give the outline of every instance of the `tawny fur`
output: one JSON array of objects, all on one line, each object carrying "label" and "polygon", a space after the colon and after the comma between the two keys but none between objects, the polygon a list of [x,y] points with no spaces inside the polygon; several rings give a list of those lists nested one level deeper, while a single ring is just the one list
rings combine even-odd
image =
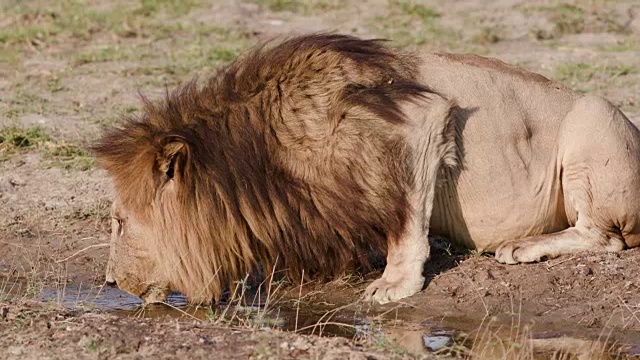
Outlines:
[{"label": "tawny fur", "polygon": [[387,253],[387,264],[382,277],[369,285],[364,297],[384,303],[410,296],[424,287],[423,267],[429,256],[428,233],[439,234],[478,250],[495,252],[497,260],[508,264],[537,261],[580,251],[616,251],[640,245],[640,131],[614,106],[602,98],[578,94],[556,82],[499,61],[474,55],[426,54],[416,57],[383,47],[380,42],[339,35],[309,35],[259,47],[223,69],[201,89],[193,81],[158,103],[145,101],[145,115],[106,135],[95,147],[98,161],[113,177],[116,189],[112,253],[107,277],[135,295],[155,298],[170,290],[181,291],[195,302],[207,301],[257,266],[285,270],[291,278],[334,276],[351,266],[369,270],[372,258]]},{"label": "tawny fur", "polygon": [[[194,81],[169,95],[163,103],[145,101],[144,116],[129,122],[121,129],[110,132],[95,147],[98,160],[113,178],[121,207],[134,214],[137,221],[147,224],[150,232],[148,240],[153,257],[172,288],[187,294],[194,302],[219,296],[224,287],[241,278],[258,264],[285,270],[295,280],[305,271],[305,277],[337,275],[352,265],[370,270],[370,258],[384,254],[388,238],[398,238],[404,227],[407,214],[407,190],[410,185],[410,156],[402,130],[406,120],[399,104],[426,97],[430,91],[415,80],[416,62],[412,57],[389,50],[376,41],[364,41],[340,35],[319,35],[291,39],[280,44],[261,47],[221,70],[200,90]],[[166,172],[171,168],[174,178],[169,180]]]}]

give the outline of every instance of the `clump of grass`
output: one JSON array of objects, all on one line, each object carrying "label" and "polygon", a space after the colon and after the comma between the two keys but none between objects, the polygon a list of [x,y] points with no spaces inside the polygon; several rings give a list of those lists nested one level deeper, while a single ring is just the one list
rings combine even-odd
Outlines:
[{"label": "clump of grass", "polygon": [[103,62],[123,60],[126,59],[126,54],[117,46],[111,46],[103,48],[83,51],[78,53],[75,57],[75,61],[74,62],[76,66],[85,64],[90,63]]},{"label": "clump of grass", "polygon": [[46,161],[46,165],[56,167],[62,168],[66,170],[75,170],[84,171],[92,169],[94,166],[94,161],[89,151],[75,144],[64,142],[59,142],[57,143],[47,143],[44,149],[44,157]]},{"label": "clump of grass", "polygon": [[0,63],[3,63],[11,65],[16,65],[19,61],[21,56],[20,52],[8,46],[0,46]]},{"label": "clump of grass", "polygon": [[[90,40],[100,34],[107,35],[112,38],[149,38],[156,40],[171,38],[175,43],[166,54],[163,50],[161,56],[166,56],[164,66],[173,77],[169,82],[173,83],[178,78],[193,71],[208,72],[225,62],[232,60],[238,52],[248,46],[251,33],[219,27],[206,22],[186,21],[183,17],[198,8],[208,6],[208,2],[200,0],[140,0],[112,8],[99,8],[80,0],[62,0],[38,7],[25,2],[10,6],[4,11],[11,22],[8,26],[0,28],[0,62],[18,63],[23,56],[37,48],[44,48],[58,44],[68,43],[70,39]],[[128,60],[142,64],[145,58],[160,56],[158,47],[146,42],[133,51],[113,43],[101,47],[90,46],[72,50],[63,45],[59,48],[66,49],[73,65]],[[341,3],[337,0],[315,0],[309,1],[289,0],[277,0],[285,2],[273,6],[289,6],[286,1],[300,5],[304,8],[326,8]],[[14,106],[9,109],[9,117],[14,118],[23,113],[23,109],[31,109],[39,102],[27,101],[24,106]],[[50,86],[52,92],[62,90],[59,82],[52,80]],[[276,0],[262,0],[270,3]],[[152,72],[143,67],[142,71]],[[159,85],[167,85],[164,80]]]},{"label": "clump of grass", "polygon": [[236,50],[225,48],[213,48],[207,60],[212,61],[216,63],[221,62],[229,62],[236,58],[238,54]]},{"label": "clump of grass", "polygon": [[596,78],[604,80],[602,82],[610,81],[619,77],[627,75],[635,71],[634,67],[628,65],[598,66],[582,62],[577,63],[571,63],[561,64],[556,67],[554,72],[554,76],[557,80],[569,83],[571,87],[581,86]]},{"label": "clump of grass", "polygon": [[609,44],[601,45],[600,48],[602,51],[609,52],[621,52],[636,51],[640,51],[640,40],[631,36],[619,41],[614,44]]},{"label": "clump of grass", "polygon": [[536,12],[545,14],[548,20],[553,26],[552,30],[535,28],[531,31],[538,40],[544,40],[558,38],[567,34],[579,34],[585,32],[602,32],[624,34],[630,31],[627,24],[621,22],[619,14],[614,11],[596,6],[592,3],[584,2],[580,4],[561,3],[551,6],[529,6],[524,8],[525,14]]},{"label": "clump of grass", "polygon": [[28,148],[45,141],[50,140],[44,129],[38,126],[25,128],[14,126],[9,126],[0,129],[0,152],[13,149]]},{"label": "clump of grass", "polygon": [[586,82],[592,79],[597,70],[597,67],[591,64],[587,63],[569,63],[567,64],[561,64],[556,67],[554,73],[555,78],[561,81],[568,81],[574,84],[578,82]]},{"label": "clump of grass", "polygon": [[[114,104],[109,114],[103,115],[105,116],[95,118],[94,123],[103,126],[111,126],[121,124],[128,118],[133,114],[134,114],[141,109],[137,105],[129,104]],[[164,73],[169,71],[164,68],[158,68],[157,70],[154,68],[144,68],[151,72],[147,75],[157,72]],[[145,74],[144,72],[137,72],[132,75]],[[136,70],[140,71],[140,69]]]},{"label": "clump of grass", "polygon": [[490,254],[484,251],[475,249],[471,249],[470,251],[469,249],[469,254],[472,258],[473,257],[477,258],[490,256]]},{"label": "clump of grass", "polygon": [[6,117],[10,119],[15,119],[24,114],[30,113],[34,113],[42,115],[51,110],[47,106],[48,100],[38,95],[18,89],[9,101],[9,105],[5,113]]},{"label": "clump of grass", "polygon": [[41,292],[43,287],[44,287],[43,283],[43,279],[41,278],[41,274],[34,267],[25,279],[27,279],[25,291],[23,296],[27,298],[36,298]]},{"label": "clump of grass", "polygon": [[385,37],[393,39],[393,44],[402,47],[420,46],[428,44],[440,48],[454,49],[460,42],[461,36],[459,32],[441,25],[439,20],[441,16],[438,12],[416,1],[388,0],[388,13],[384,16],[378,16],[370,25],[377,32],[382,33]]},{"label": "clump of grass", "polygon": [[8,126],[0,129],[0,161],[4,161],[16,153],[36,146],[50,139],[42,127],[30,127],[26,128],[14,126]]},{"label": "clump of grass", "polygon": [[404,1],[390,1],[391,5],[399,6],[402,11],[407,15],[420,19],[424,24],[432,24],[434,20],[440,17],[440,15],[438,12],[419,3],[410,2]]},{"label": "clump of grass", "polygon": [[102,199],[97,202],[91,206],[85,208],[77,209],[68,217],[78,220],[83,220],[92,219],[99,223],[109,220],[111,217],[111,201],[106,199]]},{"label": "clump of grass", "polygon": [[550,20],[554,23],[555,29],[559,34],[578,34],[583,32],[585,28],[584,10],[576,5],[562,3],[550,9]]},{"label": "clump of grass", "polygon": [[293,0],[262,0],[257,2],[267,7],[272,11],[276,12],[285,11],[289,11],[293,12],[299,9],[301,4],[297,1]]},{"label": "clump of grass", "polygon": [[498,43],[501,39],[496,28],[490,27],[483,27],[480,33],[473,37],[472,41],[479,44],[484,45],[488,45]]},{"label": "clump of grass", "polygon": [[96,342],[92,339],[85,335],[81,339],[78,343],[78,345],[84,348],[84,352],[89,354],[94,353],[97,351],[97,346]]},{"label": "clump of grass", "polygon": [[295,13],[302,12],[311,12],[317,10],[330,10],[339,8],[343,6],[343,2],[336,0],[254,0],[254,3],[267,8],[274,12],[282,12],[286,11]]},{"label": "clump of grass", "polygon": [[49,78],[47,81],[47,89],[52,93],[58,92],[64,90],[65,88],[62,84],[61,79],[57,76],[56,76]]},{"label": "clump of grass", "polygon": [[6,45],[19,44],[30,44],[37,45],[47,41],[55,32],[52,30],[40,25],[16,25],[0,29],[0,44]]},{"label": "clump of grass", "polygon": [[75,170],[86,171],[94,167],[94,161],[90,153],[84,148],[72,143],[63,141],[56,141],[51,138],[41,126],[28,127],[8,126],[0,129],[0,161],[3,161],[20,151],[32,149],[41,149],[45,162],[45,166],[54,167],[58,167],[69,170]]},{"label": "clump of grass", "polygon": [[538,40],[544,40],[559,37],[565,34],[575,34],[582,33],[585,29],[585,12],[583,8],[575,5],[564,3],[552,6],[532,6],[524,8],[525,15],[535,12],[546,14],[547,18],[553,25],[553,30],[549,32],[542,29],[535,29],[534,34]]},{"label": "clump of grass", "polygon": [[[45,47],[64,42],[70,38],[89,40],[98,32],[109,32],[120,37],[151,37],[162,38],[167,37],[182,29],[182,24],[178,19],[198,7],[205,6],[206,2],[199,0],[141,0],[133,5],[125,4],[109,10],[96,9],[81,0],[62,0],[48,3],[41,6],[35,6],[27,2],[20,2],[2,9],[1,13],[6,14],[10,25],[0,28],[0,62],[15,63],[28,49]],[[79,63],[92,62],[104,57],[111,58],[116,54],[111,50],[106,50],[102,53],[79,55]]]},{"label": "clump of grass", "polygon": [[202,5],[201,0],[141,0],[138,7],[133,12],[134,15],[140,15],[148,17],[158,15],[156,14],[163,11],[168,15],[172,17],[181,16],[185,15],[193,9]]}]

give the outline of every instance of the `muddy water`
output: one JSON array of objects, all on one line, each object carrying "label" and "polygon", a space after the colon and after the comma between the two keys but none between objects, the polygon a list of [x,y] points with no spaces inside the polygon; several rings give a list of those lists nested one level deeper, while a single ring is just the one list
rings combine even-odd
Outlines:
[{"label": "muddy water", "polygon": [[[453,343],[454,330],[442,328],[415,330],[411,331],[394,327],[391,331],[385,331],[381,323],[359,315],[353,310],[332,311],[330,307],[311,307],[307,305],[296,307],[294,302],[287,302],[268,306],[265,312],[265,299],[254,301],[260,304],[245,304],[233,306],[222,305],[215,313],[208,307],[199,307],[190,305],[185,297],[179,294],[171,294],[166,300],[166,304],[153,304],[144,306],[140,299],[116,288],[105,286],[101,287],[74,285],[55,288],[42,288],[39,295],[41,301],[59,304],[66,308],[104,311],[126,317],[158,318],[163,317],[190,318],[213,321],[224,318],[229,322],[252,326],[326,336],[338,336],[350,338],[369,337],[377,341],[386,341],[390,339],[399,346],[414,353],[419,353],[437,351]],[[29,292],[25,280],[11,283],[4,282],[4,293],[19,297]]]},{"label": "muddy water", "polygon": [[[380,314],[347,308],[335,311],[335,306],[302,304],[298,309],[295,301],[281,301],[265,306],[265,299],[229,306],[222,304],[215,312],[208,307],[197,307],[188,304],[187,299],[179,294],[171,294],[164,304],[155,304],[144,306],[141,300],[118,289],[107,286],[100,287],[69,284],[63,287],[40,289],[39,296],[42,301],[56,303],[70,309],[98,310],[126,317],[158,318],[163,317],[192,318],[211,321],[222,320],[228,323],[327,336],[340,336],[350,338],[363,338],[382,343],[390,343],[414,354],[445,353],[456,356],[467,356],[473,352],[482,352],[481,357],[504,357],[506,352],[519,351],[533,351],[533,346],[537,347],[536,353],[544,358],[551,351],[563,350],[574,353],[591,351],[601,334],[575,333],[567,328],[536,326],[537,331],[514,336],[513,330],[507,327],[474,321],[461,317],[441,317],[436,320],[424,314],[417,315],[412,319],[404,315],[404,321],[382,320]],[[5,281],[2,285],[0,295],[23,296],[31,291],[24,281],[10,283]],[[640,334],[626,334],[625,344],[640,344]],[[628,346],[623,352],[629,355],[638,354],[640,349]],[[530,348],[522,344],[525,334]],[[495,343],[499,344],[497,353]],[[596,344],[601,347],[607,344]]]},{"label": "muddy water", "polygon": [[365,330],[360,324],[365,324],[365,320],[354,317],[353,312],[336,312],[327,317],[327,311],[319,308],[315,309],[304,306],[296,308],[287,303],[283,304],[279,303],[275,306],[267,305],[265,309],[266,300],[251,296],[247,297],[255,300],[236,306],[229,306],[222,304],[214,313],[209,306],[191,306],[185,297],[176,293],[169,295],[164,304],[152,304],[144,306],[140,299],[116,288],[107,286],[101,287],[85,287],[74,285],[69,285],[63,289],[43,289],[40,296],[42,301],[54,302],[71,309],[83,308],[108,312],[123,316],[152,318],[167,317],[183,317],[214,321],[218,319],[225,318],[229,322],[248,322],[251,326],[273,328],[310,334],[311,333],[334,336],[352,337]]}]

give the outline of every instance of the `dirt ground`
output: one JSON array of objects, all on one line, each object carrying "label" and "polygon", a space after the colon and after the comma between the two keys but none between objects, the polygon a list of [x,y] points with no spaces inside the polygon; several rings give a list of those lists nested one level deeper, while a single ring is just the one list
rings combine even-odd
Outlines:
[{"label": "dirt ground", "polygon": [[[582,352],[631,356],[640,354],[640,249],[614,254],[582,254],[531,265],[504,266],[488,255],[456,249],[435,238],[434,258],[426,267],[431,281],[423,292],[399,304],[373,307],[355,302],[368,282],[379,274],[369,274],[364,280],[353,275],[326,285],[308,284],[300,294],[282,294],[282,308],[291,308],[289,300],[304,293],[303,312],[332,313],[331,319],[310,316],[308,322],[342,323],[348,338],[324,338],[293,333],[290,326],[240,325],[187,316],[178,311],[163,317],[128,316],[100,306],[71,308],[65,302],[42,298],[46,291],[62,292],[68,288],[101,289],[108,251],[111,187],[104,173],[96,168],[85,147],[97,138],[105,127],[118,125],[125,116],[138,112],[138,91],[153,98],[194,75],[205,76],[256,42],[274,35],[326,31],[392,39],[391,45],[413,49],[475,53],[495,57],[562,81],[578,91],[603,95],[622,109],[636,125],[640,123],[640,3],[635,0],[496,0],[418,1],[384,0],[184,0],[97,1],[87,0],[0,0],[0,358],[136,358],[177,356],[235,358],[351,358],[356,359],[496,355],[531,357],[539,353],[524,344],[546,346],[544,340],[562,338],[596,341],[603,350]],[[426,351],[427,335],[441,333],[451,338],[444,351]]]}]

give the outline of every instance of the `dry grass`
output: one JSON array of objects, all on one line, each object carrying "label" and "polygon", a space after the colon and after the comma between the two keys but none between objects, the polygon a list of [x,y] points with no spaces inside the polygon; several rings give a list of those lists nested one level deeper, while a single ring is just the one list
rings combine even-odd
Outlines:
[{"label": "dry grass", "polygon": [[[135,95],[137,90],[155,95],[197,73],[205,74],[230,61],[257,39],[252,32],[241,26],[220,23],[200,16],[211,8],[211,1],[150,0],[107,2],[64,0],[50,2],[10,0],[0,3],[0,65],[11,69],[0,97],[0,161],[36,154],[40,159],[40,168],[56,167],[73,174],[92,169],[94,165],[83,144],[96,136],[95,127],[116,124],[139,109]],[[624,89],[629,108],[638,113],[637,87],[638,65],[633,56],[640,48],[640,43],[611,10],[615,4],[602,0],[528,3],[515,11],[544,17],[548,27],[531,30],[542,42],[510,38],[511,28],[503,28],[500,21],[481,23],[468,21],[468,29],[455,26],[450,20],[465,13],[450,14],[449,8],[422,1],[390,0],[383,4],[383,14],[363,15],[359,25],[370,34],[390,38],[395,46],[443,51],[487,52],[508,58],[518,51],[518,44],[526,48],[547,49],[563,61],[548,67],[550,74],[580,91],[609,92]],[[248,277],[236,283],[226,306],[195,308],[166,303],[174,314],[213,323],[253,329],[270,328],[325,335],[338,333],[357,334],[358,340],[404,352],[388,332],[396,323],[396,308],[378,316],[364,312],[362,303],[354,302],[343,306],[319,302],[318,292],[304,291],[311,283],[286,284],[272,271],[261,284],[250,284]],[[36,214],[29,219],[13,221],[1,234],[10,234],[13,238],[0,240],[6,246],[21,249],[0,276],[0,301],[38,299],[45,288],[57,292],[57,305],[74,296],[75,302],[89,309],[104,289],[104,284],[86,283],[67,289],[70,265],[85,255],[103,251],[101,239],[91,245],[75,243],[79,235],[62,231],[41,233],[38,220],[50,214]],[[616,353],[600,342],[577,342],[571,339],[559,339],[546,342],[532,338],[530,323],[521,322],[519,309],[512,307],[513,323],[502,327],[488,315],[475,331],[468,334],[454,333],[450,348],[439,353],[471,358],[532,358],[540,348],[556,358],[569,358],[576,354]],[[283,28],[297,16],[332,14],[351,7],[355,2],[327,0],[246,0],[258,4],[262,19],[283,18]],[[104,235],[108,232],[109,202],[99,199],[88,205],[70,204],[63,218],[52,219],[64,226],[77,223],[96,226],[94,231]],[[571,39],[588,33],[605,33],[615,40],[573,44]],[[358,287],[363,280],[352,274],[347,274],[319,292],[341,286]],[[628,324],[638,322],[638,307],[619,300]],[[37,116],[53,123],[52,127],[23,126],[24,118]],[[51,242],[70,239],[63,250],[51,251]],[[525,56],[533,68],[544,68],[537,56]],[[137,316],[150,316],[155,310],[152,306],[138,309]],[[55,128],[66,124],[75,129],[61,136]],[[307,325],[310,310],[314,310],[312,325]],[[286,287],[294,287],[294,296],[287,292]],[[464,276],[473,288],[471,276]],[[557,353],[560,344],[568,348]],[[292,325],[284,323],[293,317]]]}]

